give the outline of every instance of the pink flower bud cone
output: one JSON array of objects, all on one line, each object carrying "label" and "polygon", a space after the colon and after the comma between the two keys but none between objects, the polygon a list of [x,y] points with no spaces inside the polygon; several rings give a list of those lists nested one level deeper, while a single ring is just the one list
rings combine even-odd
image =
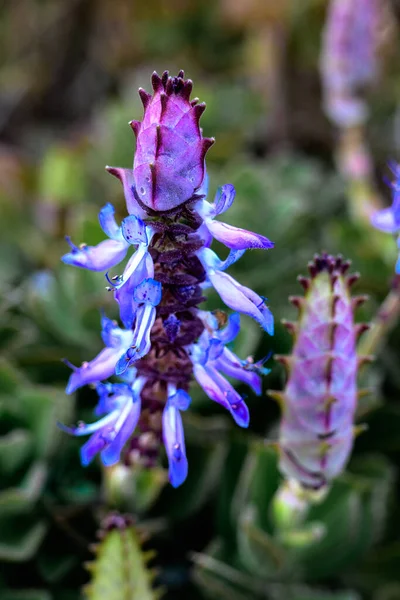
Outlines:
[{"label": "pink flower bud cone", "polygon": [[297,298],[295,303],[301,307],[298,323],[289,325],[296,335],[292,356],[280,358],[288,367],[289,375],[285,391],[280,396],[283,407],[283,416],[280,429],[280,470],[285,477],[296,480],[305,488],[320,489],[342,472],[349,458],[354,438],[354,418],[357,400],[357,372],[359,360],[355,351],[359,329],[354,322],[354,302],[349,289],[354,277],[345,275],[350,264],[341,258],[322,254],[309,264],[311,279],[301,280],[307,291],[303,299]]},{"label": "pink flower bud cone", "polygon": [[170,211],[190,200],[195,198],[205,176],[205,154],[214,141],[212,138],[203,138],[199,125],[199,120],[205,109],[205,103],[198,104],[197,100],[190,101],[192,86],[191,80],[184,80],[183,70],[175,77],[169,77],[167,71],[160,77],[155,72],[152,77],[153,97],[143,90],[139,90],[144,107],[143,122],[132,122],[132,127],[137,137],[137,145],[134,163],[134,177],[137,200],[146,208],[159,212]]}]

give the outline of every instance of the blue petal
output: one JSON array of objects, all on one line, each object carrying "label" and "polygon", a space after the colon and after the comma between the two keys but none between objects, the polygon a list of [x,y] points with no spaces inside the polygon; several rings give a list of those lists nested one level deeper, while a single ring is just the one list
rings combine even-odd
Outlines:
[{"label": "blue petal", "polygon": [[227,325],[222,329],[218,330],[217,336],[225,345],[233,341],[240,332],[240,316],[237,312],[229,315]]},{"label": "blue petal", "polygon": [[102,451],[107,443],[106,439],[103,437],[102,432],[98,431],[90,437],[88,441],[81,447],[80,454],[81,458],[81,462],[83,466],[88,466],[95,456],[98,453]]},{"label": "blue petal", "polygon": [[191,398],[189,394],[185,391],[179,388],[176,392],[168,396],[168,401],[172,404],[178,409],[182,411],[187,410],[191,402]]},{"label": "blue petal", "polygon": [[399,256],[396,263],[395,270],[396,274],[399,274],[400,276],[400,256]]},{"label": "blue petal", "polygon": [[234,186],[231,184],[225,184],[218,189],[214,201],[214,206],[215,214],[217,215],[221,214],[230,208],[234,201],[236,193]]},{"label": "blue petal", "polygon": [[134,300],[139,303],[148,303],[153,306],[157,306],[160,302],[162,297],[162,287],[161,283],[153,279],[149,278],[143,281],[135,288],[134,295]]},{"label": "blue petal", "polygon": [[127,243],[132,244],[141,244],[148,245],[148,241],[145,222],[133,215],[130,215],[122,221],[122,234]]},{"label": "blue petal", "polygon": [[150,254],[146,253],[141,260],[132,274],[127,281],[124,281],[115,291],[115,298],[119,305],[120,313],[120,317],[125,327],[130,328],[132,327],[138,306],[138,304],[134,299],[134,289],[145,279],[151,277],[154,273],[154,268],[153,261]]},{"label": "blue petal", "polygon": [[232,226],[228,224],[210,219],[205,222],[212,236],[217,240],[229,248],[236,250],[242,250],[259,248],[260,249],[269,249],[274,247],[274,244],[267,238],[259,234],[248,231],[244,229]]},{"label": "blue petal", "polygon": [[226,347],[222,356],[217,360],[216,365],[217,369],[221,371],[230,377],[237,379],[250,386],[257,395],[261,395],[261,378],[256,372],[247,370],[243,367],[241,362],[235,354],[228,349]]},{"label": "blue petal", "polygon": [[125,241],[106,240],[95,246],[88,246],[82,245],[80,248],[73,246],[72,252],[65,254],[61,259],[64,263],[70,265],[95,271],[106,271],[113,267],[122,261],[127,253],[128,245]]},{"label": "blue petal", "polygon": [[133,331],[124,331],[120,338],[120,345],[117,347],[108,347],[104,349],[91,361],[83,364],[82,367],[76,369],[72,374],[67,385],[66,393],[70,394],[80,387],[86,384],[99,382],[107,379],[114,374],[116,364],[118,360],[126,351],[132,342],[133,336]]},{"label": "blue petal", "polygon": [[236,391],[225,378],[218,373],[213,367],[194,364],[193,371],[196,380],[203,389],[210,399],[220,404],[229,411],[238,425],[242,427],[248,427],[249,421],[249,411],[244,401]]},{"label": "blue petal", "polygon": [[100,211],[98,216],[101,227],[106,235],[111,239],[118,241],[123,241],[121,229],[117,224],[115,218],[115,210],[113,206],[108,202]]},{"label": "blue petal", "polygon": [[177,487],[185,481],[188,471],[188,464],[186,454],[184,435],[182,421],[179,410],[174,404],[168,401],[164,409],[162,418],[163,424],[163,437],[169,463],[169,479],[173,487]]},{"label": "blue petal", "polygon": [[102,461],[105,466],[111,466],[119,461],[121,452],[124,446],[133,433],[137,425],[140,415],[141,405],[140,398],[136,398],[133,402],[132,398],[128,402],[126,413],[121,415],[121,422],[115,424],[115,426],[117,433],[114,439],[101,453],[101,457]]},{"label": "blue petal", "polygon": [[207,356],[206,361],[211,360],[209,361],[214,361],[220,357],[224,350],[224,345],[219,338],[211,338],[208,345],[207,352]]},{"label": "blue petal", "polygon": [[250,316],[254,319],[271,335],[273,335],[273,317],[271,312],[265,305],[261,297],[247,287],[241,285],[227,274],[219,271],[210,271],[208,275],[211,282],[225,304],[230,308],[235,311],[241,312]]},{"label": "blue petal", "polygon": [[371,215],[371,224],[376,228],[387,233],[395,233],[399,231],[400,227],[399,223],[397,223],[395,217],[392,207],[390,207],[377,211]]},{"label": "blue petal", "polygon": [[209,248],[203,248],[196,253],[198,257],[207,271],[211,269],[214,270],[224,270],[233,264],[242,257],[246,250],[231,250],[228,256],[224,261],[220,259],[216,253]]}]

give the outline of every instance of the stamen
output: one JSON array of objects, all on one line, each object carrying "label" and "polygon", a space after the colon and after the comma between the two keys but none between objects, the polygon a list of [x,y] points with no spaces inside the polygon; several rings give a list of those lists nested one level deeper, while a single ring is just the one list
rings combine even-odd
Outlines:
[{"label": "stamen", "polygon": [[63,363],[74,371],[77,371],[78,369],[78,367],[77,367],[71,363],[68,359],[64,358],[60,360],[62,361],[60,362],[64,362]]}]

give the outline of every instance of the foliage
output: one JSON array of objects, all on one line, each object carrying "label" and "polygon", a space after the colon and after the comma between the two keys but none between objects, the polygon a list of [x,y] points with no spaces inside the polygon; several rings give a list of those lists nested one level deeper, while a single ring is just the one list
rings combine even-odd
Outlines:
[{"label": "foliage", "polygon": [[[285,298],[299,292],[295,280],[316,252],[342,253],[363,276],[355,292],[371,296],[359,312],[359,321],[371,320],[387,293],[397,253],[392,240],[349,218],[346,186],[333,163],[336,136],[323,116],[318,88],[318,51],[326,1],[308,0],[300,11],[296,2],[264,2],[141,2],[114,1],[112,15],[105,0],[6,2],[0,9],[0,136],[0,277],[0,595],[3,600],[79,600],[85,583],[87,598],[97,599],[101,587],[122,600],[123,579],[138,574],[126,597],[155,597],[137,531],[146,530],[156,551],[157,582],[164,586],[166,598],[253,600],[394,600],[400,596],[398,528],[400,524],[398,477],[399,447],[399,327],[393,328],[374,365],[361,374],[363,385],[373,390],[369,400],[360,405],[368,430],[356,439],[354,455],[347,472],[336,480],[328,495],[309,511],[303,524],[286,529],[275,498],[280,483],[274,447],[280,410],[269,397],[248,395],[251,423],[249,432],[237,431],[216,404],[207,403],[201,390],[193,388],[192,411],[184,416],[190,472],[186,484],[176,491],[169,488],[163,464],[150,471],[121,465],[103,472],[97,462],[85,470],[79,464],[79,443],[58,434],[57,421],[89,420],[95,400],[92,389],[80,390],[75,400],[63,393],[69,370],[62,358],[78,364],[100,351],[99,321],[101,309],[111,318],[117,316],[101,274],[68,269],[58,259],[68,249],[63,236],[93,244],[101,241],[96,214],[106,202],[113,202],[120,218],[124,218],[121,189],[102,169],[105,164],[128,166],[133,150],[126,122],[142,115],[135,89],[146,84],[151,70],[182,68],[197,81],[196,94],[208,103],[203,120],[204,134],[217,137],[208,161],[211,199],[218,185],[229,182],[236,186],[237,198],[230,212],[230,223],[269,236],[277,246],[266,256],[254,250],[231,268],[232,276],[266,296],[278,324],[274,339],[263,335],[260,328],[247,320],[231,349],[243,356],[289,353],[292,341],[278,320],[296,315]],[[398,155],[397,101],[398,75],[397,46],[394,42],[385,54],[385,68],[377,91],[371,93],[369,139],[381,195],[385,161]],[[114,528],[100,541],[94,558],[88,550],[100,522],[111,507],[134,514],[137,524],[123,533]],[[271,360],[264,390],[283,386],[282,368]],[[216,295],[209,298],[207,308],[221,307]],[[81,566],[91,559],[90,574]]]}]

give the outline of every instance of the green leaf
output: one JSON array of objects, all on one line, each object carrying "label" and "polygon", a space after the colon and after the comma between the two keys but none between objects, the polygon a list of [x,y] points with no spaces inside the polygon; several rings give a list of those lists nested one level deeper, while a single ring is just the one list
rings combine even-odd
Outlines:
[{"label": "green leaf", "polygon": [[21,373],[4,359],[3,357],[0,357],[0,389],[2,394],[13,394],[21,383],[25,382],[25,379],[22,373]]},{"label": "green leaf", "polygon": [[4,600],[51,600],[51,595],[44,590],[32,590],[7,590],[1,591],[1,599]]},{"label": "green leaf", "polygon": [[273,533],[273,526],[269,514],[269,506],[279,485],[280,477],[277,467],[277,454],[275,450],[267,445],[262,441],[256,441],[252,442],[251,447],[243,466],[232,503],[232,509],[235,519],[239,518],[243,508],[251,504],[254,515],[255,523],[266,532]]},{"label": "green leaf", "polygon": [[147,559],[146,555],[142,552],[137,532],[132,526],[124,529],[114,529],[108,532],[96,548],[96,559],[87,566],[92,576],[91,582],[84,588],[84,592],[86,600],[134,600],[157,600],[159,593],[152,589],[153,574],[146,565]]},{"label": "green leaf", "polygon": [[20,487],[12,487],[0,492],[0,517],[2,518],[6,515],[12,515],[19,512],[26,511],[31,508],[33,504],[37,501],[41,494],[46,481],[47,469],[43,462],[35,462],[31,467],[21,482]]},{"label": "green leaf", "polygon": [[33,442],[32,435],[28,432],[22,429],[14,429],[6,435],[0,437],[0,471],[1,477],[7,477],[24,465],[27,459],[30,455],[33,447]]},{"label": "green leaf", "polygon": [[19,516],[12,518],[0,518],[0,528],[1,532],[0,545],[0,560],[12,562],[20,562],[29,560],[34,556],[43,540],[47,530],[47,526],[45,522],[41,521],[37,521],[32,517]]},{"label": "green leaf", "polygon": [[61,432],[57,426],[57,420],[67,422],[71,420],[74,407],[74,400],[66,396],[64,391],[59,389],[48,387],[33,386],[20,390],[18,397],[19,403],[26,426],[32,430],[35,438],[36,446],[36,457],[48,457],[55,449],[59,440],[62,436]]},{"label": "green leaf", "polygon": [[381,536],[386,518],[390,490],[392,483],[392,470],[387,460],[382,457],[366,456],[353,461],[352,466],[355,473],[347,473],[335,481],[329,494],[320,504],[311,508],[306,522],[320,522],[324,525],[326,533],[320,540],[291,552],[292,560],[302,566],[307,576],[313,580],[323,577],[327,577],[347,569],[364,555],[371,546]]},{"label": "green leaf", "polygon": [[254,506],[248,506],[241,512],[238,529],[238,540],[237,542],[239,558],[246,569],[255,574],[263,578],[282,573],[286,563],[286,554],[285,550],[280,543],[269,534],[258,527],[257,522],[256,510]]}]

